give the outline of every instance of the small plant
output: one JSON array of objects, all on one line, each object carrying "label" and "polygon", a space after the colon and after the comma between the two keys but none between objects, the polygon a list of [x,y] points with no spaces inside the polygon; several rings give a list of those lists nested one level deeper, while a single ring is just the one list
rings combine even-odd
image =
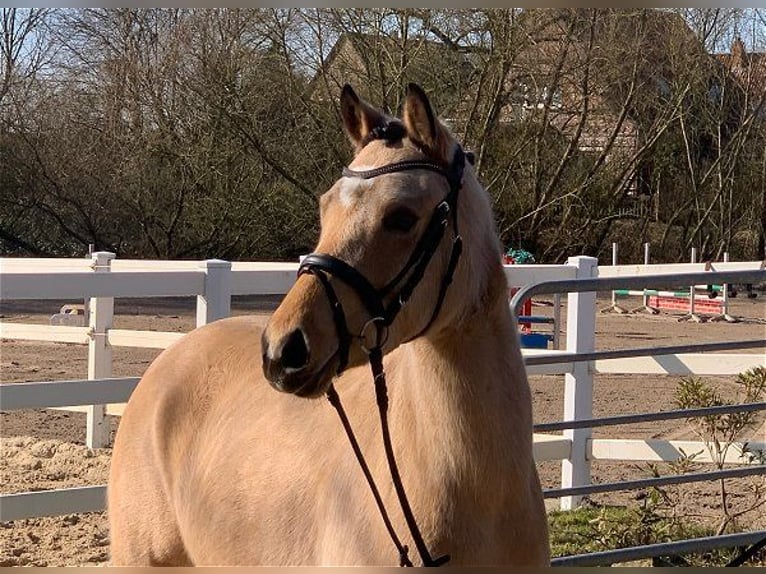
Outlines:
[{"label": "small plant", "polygon": [[677,525],[674,520],[665,517],[655,512],[656,499],[651,495],[642,497],[640,506],[633,508],[614,506],[602,506],[593,504],[570,511],[556,511],[549,513],[549,520],[553,554],[557,555],[580,554],[653,543],[670,540]]},{"label": "small plant", "polygon": [[[751,411],[691,418],[686,421],[703,442],[716,469],[723,469],[728,461],[727,457],[732,449],[739,449],[738,462],[762,464],[765,457],[763,450],[752,450],[748,443],[738,443],[744,432],[754,426],[758,420],[757,412]],[[736,382],[740,386],[737,401],[725,400],[718,391],[702,379],[694,377],[685,378],[680,381],[676,395],[676,403],[681,409],[700,408],[756,402],[761,401],[766,393],[766,368],[758,367],[737,375]],[[736,506],[731,500],[725,479],[719,479],[719,495],[722,515],[716,532],[721,535],[730,526],[735,526],[738,519],[743,515],[758,509],[766,504],[766,477],[758,477],[748,483],[751,496]]]},{"label": "small plant", "polygon": [[[573,511],[555,511],[548,514],[553,557],[721,534],[727,530],[736,530],[737,520],[744,515],[766,506],[766,477],[759,476],[745,482],[745,492],[736,497],[730,496],[725,480],[719,480],[719,495],[721,503],[721,516],[715,530],[696,521],[703,516],[680,512],[682,489],[675,487],[653,487],[636,495],[638,506],[633,508],[597,505],[593,503]],[[700,470],[706,450],[716,469],[722,469],[735,458],[739,464],[764,464],[766,453],[740,441],[745,433],[760,421],[756,412],[737,413],[689,418],[687,422],[705,445],[703,450],[687,453],[681,449],[681,457],[667,465],[672,474],[683,474]],[[701,408],[763,401],[766,394],[766,368],[758,367],[737,375],[739,389],[736,400],[726,400],[710,383],[695,377],[681,379],[677,390],[676,403],[682,409]],[[651,563],[657,566],[705,566],[726,564],[740,553],[737,548],[724,548],[700,553],[656,558]],[[648,463],[643,469],[657,477],[661,476],[659,464]],[[766,550],[762,550],[749,560],[751,564],[763,564]],[[738,449],[736,458],[731,456]]]},{"label": "small plant", "polygon": [[[710,530],[696,524],[663,513],[664,497],[656,488],[638,494],[639,507],[603,506],[593,503],[575,510],[550,512],[548,516],[551,538],[551,548],[553,557],[594,552],[710,535]],[[735,552],[729,548],[700,554],[659,558],[649,561],[654,565],[679,565],[704,566],[714,564],[724,564],[734,556]]]}]

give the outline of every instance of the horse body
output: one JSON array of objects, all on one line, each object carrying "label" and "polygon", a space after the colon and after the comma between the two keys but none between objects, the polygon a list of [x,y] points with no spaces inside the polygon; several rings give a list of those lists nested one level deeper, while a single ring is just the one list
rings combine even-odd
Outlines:
[{"label": "horse body", "polygon": [[[165,564],[268,565],[395,565],[400,561],[334,409],[321,397],[331,381],[337,358],[331,307],[317,278],[301,275],[263,331],[255,318],[240,317],[221,320],[195,330],[160,355],[147,371],[132,396],[121,421],[114,448],[109,488],[109,507],[113,565]],[[486,197],[471,173],[466,175],[461,206],[466,249],[440,315],[422,336],[409,340],[429,319],[440,274],[430,270],[390,330],[384,362],[388,383],[390,429],[402,482],[431,555],[450,554],[450,564],[546,565],[549,559],[545,511],[532,453],[531,401]],[[349,368],[334,382],[395,528],[415,564],[420,563],[393,488],[381,439],[375,394],[363,351],[352,351]],[[406,257],[361,261],[360,232],[375,213],[354,206],[361,199],[387,197],[381,183],[373,197],[369,185],[354,187],[343,180],[323,200],[323,229],[319,247],[356,260],[370,279],[380,285]],[[371,142],[358,149],[356,164],[379,165],[422,153],[412,146]],[[353,331],[363,333],[366,316],[350,290],[336,286]],[[414,187],[424,205],[443,192],[429,177],[408,173],[406,199]],[[380,254],[403,240],[398,231],[392,240],[361,234]],[[363,104],[350,101],[363,130],[377,120]],[[431,266],[444,268],[447,252],[437,254]],[[293,350],[297,331],[305,340]],[[281,360],[279,369],[260,365]],[[354,141],[355,124],[345,126]]]}]

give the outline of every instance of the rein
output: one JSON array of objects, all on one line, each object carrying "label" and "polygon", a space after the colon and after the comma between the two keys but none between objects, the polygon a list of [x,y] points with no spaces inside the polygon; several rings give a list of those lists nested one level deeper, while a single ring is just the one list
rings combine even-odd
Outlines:
[{"label": "rein", "polygon": [[[373,378],[384,446],[390,474],[409,530],[424,566],[441,566],[449,561],[449,555],[432,558],[424,541],[403,487],[392,445],[388,422],[388,397],[383,361],[383,347],[388,337],[388,328],[409,299],[424,275],[428,265],[439,246],[451,218],[453,225],[453,240],[450,258],[431,317],[423,329],[408,341],[419,337],[429,329],[439,314],[462,251],[462,239],[458,231],[457,202],[463,176],[466,155],[459,146],[448,170],[430,161],[415,160],[398,162],[365,171],[356,171],[344,167],[343,176],[367,179],[389,174],[414,170],[432,171],[445,177],[451,189],[442,201],[435,207],[431,218],[408,260],[400,272],[381,289],[376,289],[365,276],[343,260],[327,254],[313,253],[304,258],[299,267],[298,275],[310,273],[320,280],[330,303],[339,342],[337,376],[347,368],[351,342],[356,338],[368,356]],[[395,531],[335,389],[332,384],[327,393],[328,400],[337,411],[358,461],[367,481],[390,536],[399,554],[401,566],[414,566],[408,556],[408,547],[402,544]],[[342,305],[331,283],[331,278],[337,278],[352,288],[371,317],[356,337],[350,333]],[[391,298],[388,304],[383,300],[387,297]]]}]

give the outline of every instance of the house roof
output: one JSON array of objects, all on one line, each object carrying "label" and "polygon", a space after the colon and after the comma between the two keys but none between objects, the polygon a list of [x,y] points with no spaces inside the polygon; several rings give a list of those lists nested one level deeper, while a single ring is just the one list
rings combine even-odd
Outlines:
[{"label": "house roof", "polygon": [[[712,58],[683,18],[675,11],[641,8],[534,8],[521,11],[516,21],[515,33],[518,41],[509,43],[511,68],[506,87],[510,98],[501,112],[501,118],[513,113],[512,106],[517,104],[518,90],[532,86],[541,93],[550,82],[566,45],[566,55],[565,76],[558,79],[568,103],[552,113],[547,120],[564,133],[574,132],[580,111],[582,74],[589,69],[590,114],[584,137],[597,140],[607,137],[613,118],[621,113],[629,93],[633,95],[621,138],[634,139],[638,123],[650,120],[667,107],[661,96],[670,97],[678,74],[700,69],[703,75],[697,81],[708,81],[705,76],[719,73]],[[315,95],[322,86],[320,97],[336,97],[345,82],[355,83],[373,92],[364,95],[372,101],[381,102],[388,111],[394,111],[401,104],[402,85],[410,81],[421,83],[433,96],[434,102],[442,117],[463,117],[467,102],[473,101],[472,84],[488,54],[444,41],[433,41],[421,36],[404,39],[392,36],[343,33],[334,45],[324,63],[323,70],[312,79],[310,90]]]},{"label": "house roof", "polygon": [[738,79],[744,88],[751,87],[758,89],[766,89],[766,52],[748,52],[741,38],[736,36],[732,42],[730,53],[725,53],[715,54],[718,61]]},{"label": "house roof", "polygon": [[337,97],[344,83],[357,84],[362,87],[380,92],[364,95],[370,99],[380,103],[390,112],[397,108],[403,91],[402,86],[409,82],[416,82],[433,94],[434,102],[439,110],[449,114],[459,100],[459,95],[477,71],[477,66],[472,55],[454,46],[420,37],[413,37],[405,40],[392,36],[346,32],[340,36],[323,62],[323,69],[313,77],[309,84],[309,93],[322,98]]},{"label": "house roof", "polygon": [[577,8],[557,9],[528,9],[522,15],[522,25],[528,32],[528,47],[518,62],[533,69],[539,61],[540,54],[545,52],[546,45],[556,45],[547,64],[554,66],[560,56],[562,44],[569,43],[570,57],[575,63],[578,58],[585,62],[585,51],[590,51],[591,59],[602,62],[590,77],[590,81],[608,91],[617,92],[620,84],[632,75],[634,65],[638,82],[654,88],[653,79],[662,78],[672,82],[675,69],[679,69],[679,58],[708,57],[702,44],[680,15],[670,11],[644,8],[633,9],[619,8],[591,9]]}]

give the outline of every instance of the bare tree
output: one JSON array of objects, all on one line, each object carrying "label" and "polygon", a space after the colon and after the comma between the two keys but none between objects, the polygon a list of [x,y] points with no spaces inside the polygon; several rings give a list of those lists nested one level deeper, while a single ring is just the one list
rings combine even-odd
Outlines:
[{"label": "bare tree", "polygon": [[0,72],[0,243],[5,251],[46,254],[83,252],[89,243],[125,254],[156,257],[292,258],[310,248],[317,234],[316,197],[334,181],[351,154],[339,125],[337,95],[346,81],[393,114],[398,111],[406,82],[418,82],[428,90],[438,111],[476,158],[476,167],[493,200],[504,244],[529,248],[541,260],[555,260],[575,252],[601,255],[617,235],[663,241],[663,250],[672,260],[693,243],[713,256],[728,248],[734,256],[760,256],[766,242],[766,166],[762,72],[754,65],[731,67],[723,56],[713,54],[739,35],[747,37],[746,63],[763,47],[763,9],[614,9],[216,8],[202,9],[82,8],[78,9],[3,9],[2,68]]},{"label": "bare tree", "polygon": [[[29,84],[48,63],[51,56],[51,47],[47,42],[47,33],[46,24],[51,10],[46,8],[0,8],[0,109],[8,96],[12,96],[12,90],[21,88],[24,83]],[[20,98],[29,91],[25,90],[15,95]]]}]

